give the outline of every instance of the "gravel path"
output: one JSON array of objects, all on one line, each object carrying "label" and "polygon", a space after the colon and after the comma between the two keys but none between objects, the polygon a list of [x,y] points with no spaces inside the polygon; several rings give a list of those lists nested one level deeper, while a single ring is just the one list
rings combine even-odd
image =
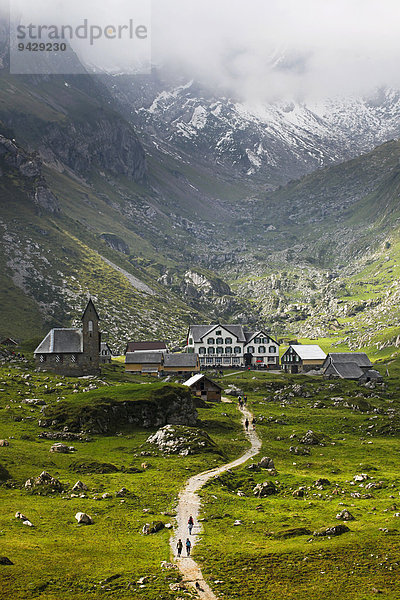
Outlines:
[{"label": "gravel path", "polygon": [[[208,480],[219,475],[229,469],[239,466],[257,454],[258,454],[261,448],[261,441],[255,430],[250,430],[245,434],[251,443],[251,448],[244,453],[241,457],[229,463],[208,471],[201,473],[190,478],[179,496],[179,500],[177,512],[177,527],[171,539],[171,547],[184,581],[196,589],[199,598],[206,600],[217,600],[217,597],[205,581],[203,577],[199,566],[191,557],[187,557],[185,543],[187,537],[190,537],[192,545],[192,549],[198,540],[198,536],[201,527],[198,523],[201,501],[197,493],[205,484]],[[246,417],[251,424],[253,416],[246,408],[241,409],[243,428]],[[181,558],[177,557],[176,545],[179,538],[183,541],[184,547]],[[191,536],[188,533],[187,523],[190,515],[192,515],[195,523]],[[196,588],[196,583],[199,585],[201,589]]]}]

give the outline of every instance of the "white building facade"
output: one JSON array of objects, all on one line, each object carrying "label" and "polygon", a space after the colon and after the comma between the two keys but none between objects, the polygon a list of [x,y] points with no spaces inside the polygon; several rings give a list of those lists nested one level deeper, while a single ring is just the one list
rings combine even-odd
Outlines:
[{"label": "white building facade", "polygon": [[191,325],[188,330],[186,351],[199,354],[200,368],[207,367],[211,368],[248,367],[267,369],[279,368],[279,343],[263,330],[249,331],[242,325],[219,325]]}]

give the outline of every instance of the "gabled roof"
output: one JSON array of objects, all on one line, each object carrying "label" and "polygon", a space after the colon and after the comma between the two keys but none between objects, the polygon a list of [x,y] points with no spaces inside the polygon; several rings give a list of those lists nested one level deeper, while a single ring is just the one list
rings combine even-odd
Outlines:
[{"label": "gabled roof", "polygon": [[1,341],[0,342],[1,345],[13,345],[18,346],[18,342],[11,338],[6,338]]},{"label": "gabled roof", "polygon": [[367,367],[371,368],[372,364],[368,357],[366,353],[352,353],[329,353],[326,359],[330,358],[333,363],[342,363],[349,362],[356,363],[359,367],[363,367],[363,368]]},{"label": "gabled roof", "polygon": [[100,319],[100,318],[93,302],[91,298],[90,297],[85,308],[82,315],[81,320],[84,318],[86,312],[87,312],[89,308],[92,308],[94,311],[99,321]]},{"label": "gabled roof", "polygon": [[125,364],[160,364],[161,366],[163,356],[161,352],[128,352],[126,355]]},{"label": "gabled roof", "polygon": [[381,374],[376,370],[372,369],[370,369],[363,372],[363,376],[371,380],[382,380],[383,378]]},{"label": "gabled roof", "polygon": [[173,367],[182,367],[193,368],[197,367],[198,355],[194,353],[177,353],[173,354],[164,354],[164,368]]},{"label": "gabled roof", "polygon": [[51,330],[38,346],[34,352],[34,354],[53,354],[71,353],[75,354],[83,352],[83,341],[82,330],[69,328],[56,328]]},{"label": "gabled roof", "polygon": [[266,333],[262,330],[254,331],[248,331],[244,325],[217,324],[213,325],[191,325],[190,329],[195,343],[200,343],[208,335],[214,332],[215,329],[222,328],[232,335],[236,337],[239,342],[247,343],[258,334],[262,334],[266,337],[268,337],[275,343],[279,345],[271,336],[270,334]]},{"label": "gabled roof", "polygon": [[259,336],[261,335],[270,339],[272,343],[277,344],[279,347],[279,343],[268,333],[263,330],[258,330],[256,331],[244,331],[245,339],[246,337],[246,342],[247,344],[251,342],[254,338]]},{"label": "gabled roof", "polygon": [[296,353],[302,360],[325,360],[326,356],[325,352],[317,345],[310,345],[291,345],[285,353],[285,354],[292,348]]},{"label": "gabled roof", "polygon": [[190,378],[185,382],[182,384],[188,387],[190,387],[200,381],[204,379],[208,380],[216,386],[221,389],[224,389],[219,384],[209,378],[205,375],[201,373],[198,373]]},{"label": "gabled roof", "polygon": [[132,341],[127,343],[126,352],[133,352],[138,351],[142,352],[147,350],[148,352],[157,350],[162,351],[167,351],[167,347],[165,342],[159,341],[146,341],[134,342]]},{"label": "gabled roof", "polygon": [[323,375],[335,375],[341,378],[346,379],[358,379],[363,376],[364,372],[355,362],[345,362],[343,363],[337,362],[330,364],[325,371]]},{"label": "gabled roof", "polygon": [[104,351],[105,350],[109,351],[110,354],[112,354],[112,351],[107,342],[101,342],[100,351]]}]

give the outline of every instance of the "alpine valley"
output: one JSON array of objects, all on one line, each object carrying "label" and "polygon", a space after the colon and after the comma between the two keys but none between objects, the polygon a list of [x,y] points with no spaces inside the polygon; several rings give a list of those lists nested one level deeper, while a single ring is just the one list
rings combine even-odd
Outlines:
[{"label": "alpine valley", "polygon": [[216,321],[260,323],[276,334],[318,339],[328,347],[368,348],[371,355],[391,355],[400,344],[400,141],[400,93],[382,88],[369,98],[334,98],[317,103],[284,102],[254,105],[210,91],[196,81],[178,80],[159,68],[148,76],[107,75],[45,76],[12,76],[8,72],[5,26],[0,51],[0,271],[1,335],[27,339],[43,335],[49,327],[70,325],[90,292],[101,313],[108,316],[101,328],[112,344],[121,350],[127,337],[161,337],[181,347],[189,322]]}]

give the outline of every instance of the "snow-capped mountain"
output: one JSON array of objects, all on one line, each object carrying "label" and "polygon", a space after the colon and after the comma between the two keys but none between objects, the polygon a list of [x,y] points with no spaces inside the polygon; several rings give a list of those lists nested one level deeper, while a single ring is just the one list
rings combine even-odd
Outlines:
[{"label": "snow-capped mountain", "polygon": [[351,97],[330,99],[311,103],[288,102],[270,103],[246,103],[223,97],[216,97],[193,81],[178,85],[168,85],[155,75],[147,78],[113,77],[110,85],[114,94],[124,105],[137,129],[159,150],[185,159],[189,156],[221,173],[253,179],[274,186],[284,183],[321,167],[357,156],[386,141],[400,137],[400,93],[391,89],[378,90],[372,98]]}]

